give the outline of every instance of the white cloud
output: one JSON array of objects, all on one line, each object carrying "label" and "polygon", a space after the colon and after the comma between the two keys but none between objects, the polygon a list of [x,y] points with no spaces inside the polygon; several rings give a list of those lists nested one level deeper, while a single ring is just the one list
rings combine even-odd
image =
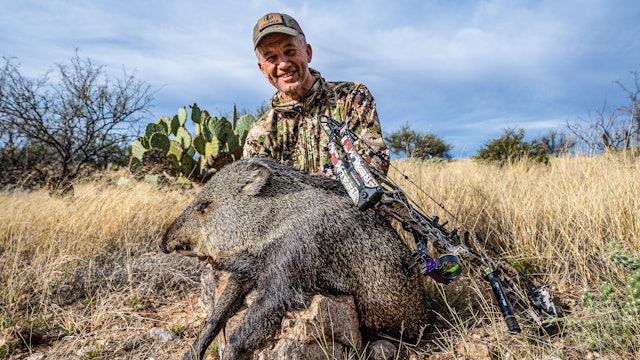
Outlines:
[{"label": "white cloud", "polygon": [[638,70],[637,60],[640,56],[639,30],[635,24],[640,16],[640,4],[633,0],[456,1],[430,0],[420,1],[400,0],[392,2],[382,0],[328,1],[184,1],[178,3],[166,0],[58,1],[53,2],[0,0],[0,56],[17,56],[25,73],[42,73],[58,62],[67,62],[75,50],[118,75],[123,67],[158,88],[158,111],[162,114],[194,101],[213,107],[229,108],[234,101],[247,108],[257,106],[274,92],[258,71],[251,47],[250,32],[257,18],[270,10],[287,12],[299,20],[314,48],[314,66],[329,80],[357,80],[365,82],[375,95],[383,125],[388,133],[408,121],[413,126],[441,131],[469,146],[480,134],[490,136],[499,134],[504,124],[515,123],[534,132],[552,126],[554,120],[578,116],[619,94],[611,81],[628,78],[629,71]]}]

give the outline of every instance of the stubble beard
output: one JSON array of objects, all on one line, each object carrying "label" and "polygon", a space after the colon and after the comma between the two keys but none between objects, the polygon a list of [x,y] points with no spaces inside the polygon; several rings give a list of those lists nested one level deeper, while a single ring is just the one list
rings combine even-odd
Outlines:
[{"label": "stubble beard", "polygon": [[297,74],[298,78],[295,82],[289,83],[282,83],[278,82],[276,86],[281,94],[285,97],[294,100],[296,100],[303,96],[308,90],[303,88],[306,80],[308,76],[312,76],[311,75],[307,68],[305,77],[301,77],[301,72],[298,68]]}]

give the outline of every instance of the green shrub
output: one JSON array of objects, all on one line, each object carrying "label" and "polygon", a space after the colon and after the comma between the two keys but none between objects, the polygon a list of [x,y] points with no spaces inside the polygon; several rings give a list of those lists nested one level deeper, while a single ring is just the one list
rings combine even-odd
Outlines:
[{"label": "green shrub", "polygon": [[503,135],[497,139],[490,140],[480,148],[478,152],[473,158],[477,160],[493,162],[498,162],[501,164],[524,160],[532,160],[536,162],[547,164],[549,161],[549,155],[545,146],[541,143],[535,140],[531,142],[524,141],[525,133],[523,129],[506,129]]}]

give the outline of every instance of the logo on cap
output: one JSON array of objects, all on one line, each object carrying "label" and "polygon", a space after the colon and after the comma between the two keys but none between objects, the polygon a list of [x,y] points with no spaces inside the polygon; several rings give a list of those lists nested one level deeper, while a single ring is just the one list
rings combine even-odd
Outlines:
[{"label": "logo on cap", "polygon": [[284,20],[281,14],[272,13],[266,15],[262,18],[260,20],[258,24],[258,31],[261,31],[270,26],[277,24],[284,24]]}]

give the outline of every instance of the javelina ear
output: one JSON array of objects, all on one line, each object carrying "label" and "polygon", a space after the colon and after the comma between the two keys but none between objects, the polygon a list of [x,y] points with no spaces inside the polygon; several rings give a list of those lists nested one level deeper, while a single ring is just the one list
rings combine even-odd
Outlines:
[{"label": "javelina ear", "polygon": [[242,180],[246,180],[241,182],[241,193],[252,196],[257,195],[267,182],[269,178],[272,174],[271,170],[265,166],[261,164],[252,164],[248,172]]}]

